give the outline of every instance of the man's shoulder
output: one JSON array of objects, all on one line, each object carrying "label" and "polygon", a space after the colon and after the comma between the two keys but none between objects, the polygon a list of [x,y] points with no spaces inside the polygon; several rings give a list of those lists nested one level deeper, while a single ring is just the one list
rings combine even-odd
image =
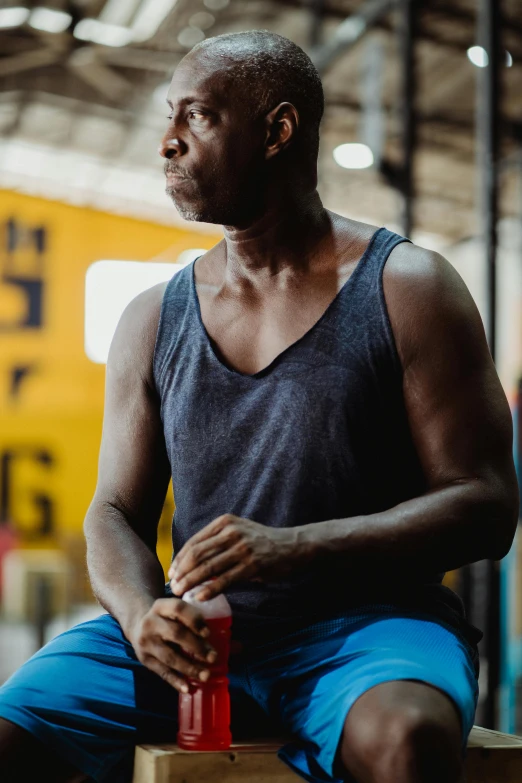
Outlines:
[{"label": "man's shoulder", "polygon": [[133,318],[141,318],[145,320],[159,316],[163,299],[168,283],[168,281],[164,281],[149,288],[134,297],[127,306],[124,314]]},{"label": "man's shoulder", "polygon": [[450,262],[437,252],[423,248],[410,242],[402,242],[393,249],[384,269],[383,282],[386,300],[390,307],[397,303],[402,309],[405,305],[413,310],[423,310],[432,306],[439,309],[442,304],[448,307],[458,307],[468,304],[471,298],[468,290],[460,275]]},{"label": "man's shoulder", "polygon": [[150,341],[155,339],[159,323],[163,299],[168,282],[162,282],[140,293],[128,304],[121,318],[119,326],[131,340],[135,337],[141,340]]},{"label": "man's shoulder", "polygon": [[134,298],[126,307],[121,317],[111,344],[108,361],[108,367],[121,372],[135,370],[148,381],[152,378],[152,363],[163,298],[168,282],[163,282],[144,291]]},{"label": "man's shoulder", "polygon": [[399,284],[408,285],[412,284],[428,286],[438,283],[440,284],[449,279],[454,279],[457,274],[450,262],[437,252],[421,247],[411,242],[404,241],[397,245],[392,251],[385,268],[385,275]]},{"label": "man's shoulder", "polygon": [[384,269],[383,280],[384,294],[393,332],[402,358],[418,351],[419,346],[427,346],[438,340],[445,341],[452,339],[456,331],[469,333],[472,339],[482,339],[483,327],[477,308],[466,285],[452,264],[437,252],[404,242],[394,248]]}]

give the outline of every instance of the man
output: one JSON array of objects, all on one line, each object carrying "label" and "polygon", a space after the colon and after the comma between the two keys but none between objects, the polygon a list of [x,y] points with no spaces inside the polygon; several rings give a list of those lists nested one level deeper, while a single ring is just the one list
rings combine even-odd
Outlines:
[{"label": "man", "polygon": [[[512,459],[510,413],[486,345],[480,318],[466,288],[447,262],[388,231],[348,220],[324,210],[316,190],[318,130],[324,104],[320,80],[308,57],[290,41],[271,33],[255,32],[213,38],[197,46],[178,66],[170,90],[168,127],[161,146],[170,197],[184,218],[225,224],[225,239],[168,283],[141,294],[125,311],[111,347],[98,486],[85,523],[93,591],[109,613],[59,636],[25,665],[0,691],[0,779],[28,780],[33,758],[58,780],[127,780],[135,743],[175,739],[177,691],[187,691],[187,676],[205,678],[213,658],[201,614],[180,599],[184,591],[215,577],[198,594],[203,600],[224,590],[232,606],[236,652],[231,658],[232,730],[266,734],[268,727],[294,737],[281,756],[307,780],[385,783],[456,783],[462,775],[462,755],[477,703],[476,643],[481,633],[465,622],[458,598],[440,583],[443,572],[482,558],[503,558],[513,541],[518,500]],[[172,471],[176,502],[170,587],[165,594],[162,570],[155,554],[156,526]]]}]

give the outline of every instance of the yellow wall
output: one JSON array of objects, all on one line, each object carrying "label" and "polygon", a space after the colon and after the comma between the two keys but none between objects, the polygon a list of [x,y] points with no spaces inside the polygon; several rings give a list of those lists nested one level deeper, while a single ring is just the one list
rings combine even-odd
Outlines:
[{"label": "yellow wall", "polygon": [[[149,260],[161,254],[163,260],[173,262],[182,250],[196,246],[211,247],[218,238],[35,198],[0,190],[0,511],[9,516],[27,544],[38,545],[59,540],[64,533],[81,532],[84,515],[94,491],[103,408],[104,366],[92,363],[84,353],[84,290],[86,269],[97,259]],[[167,537],[168,515],[162,523],[162,562],[166,562],[170,553]],[[16,248],[9,253],[8,221],[16,222]],[[35,305],[32,323],[26,324],[31,288]],[[38,251],[38,228],[45,231],[45,251]],[[41,319],[37,313],[39,301],[41,305]]]}]

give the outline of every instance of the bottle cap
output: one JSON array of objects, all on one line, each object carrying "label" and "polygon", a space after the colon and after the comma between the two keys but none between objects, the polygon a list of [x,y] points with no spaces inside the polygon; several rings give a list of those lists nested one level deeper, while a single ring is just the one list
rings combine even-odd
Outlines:
[{"label": "bottle cap", "polygon": [[231,616],[231,608],[229,603],[224,594],[220,594],[206,601],[199,601],[196,597],[201,591],[204,586],[211,583],[214,579],[210,579],[184,593],[182,597],[183,601],[195,606],[202,612],[204,617],[214,619]]}]

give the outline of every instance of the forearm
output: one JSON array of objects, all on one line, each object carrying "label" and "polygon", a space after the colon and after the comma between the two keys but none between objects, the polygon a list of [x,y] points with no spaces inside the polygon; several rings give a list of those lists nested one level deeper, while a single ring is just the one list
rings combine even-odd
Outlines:
[{"label": "forearm", "polygon": [[344,559],[349,567],[364,575],[391,570],[406,577],[416,574],[435,573],[454,569],[485,558],[498,559],[504,556],[509,548],[515,521],[513,504],[504,498],[502,492],[494,492],[479,480],[451,484],[405,502],[389,510],[370,515],[323,522],[303,526],[300,530],[301,546],[311,559],[332,560]]},{"label": "forearm", "polygon": [[117,619],[128,639],[133,624],[138,618],[148,611],[156,599],[164,596],[164,576],[162,567],[156,555],[130,526],[123,512],[108,503],[94,501],[87,514],[84,527],[87,544],[87,565],[93,592],[102,606]]}]

